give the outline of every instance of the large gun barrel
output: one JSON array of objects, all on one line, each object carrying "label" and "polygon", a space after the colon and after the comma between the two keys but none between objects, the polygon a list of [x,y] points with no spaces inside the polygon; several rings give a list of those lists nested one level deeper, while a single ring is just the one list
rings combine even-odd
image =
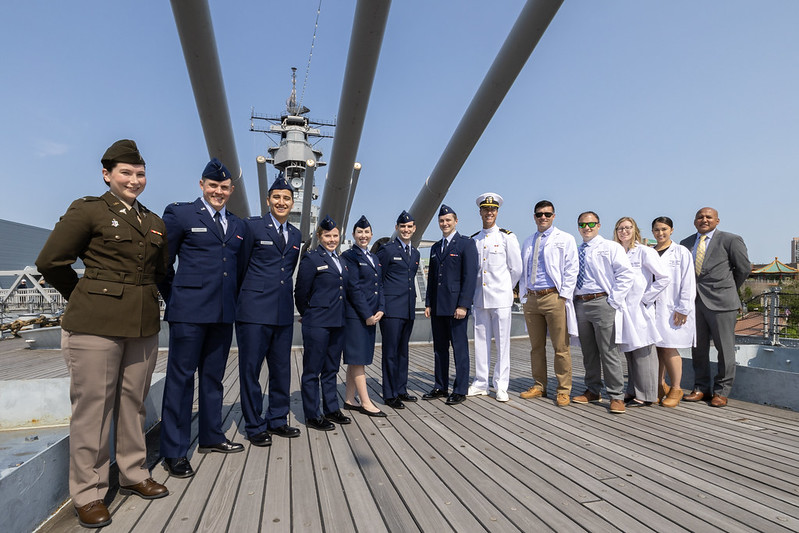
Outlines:
[{"label": "large gun barrel", "polygon": [[235,188],[226,206],[239,217],[246,217],[250,215],[250,211],[240,165],[237,154],[211,18],[209,6],[207,0],[171,0],[171,4],[205,138],[209,156],[219,158],[230,170],[234,176],[232,182]]},{"label": "large gun barrel", "polygon": [[350,190],[351,179],[382,43],[391,0],[359,0],[356,7],[337,118],[337,130],[334,140],[319,213],[320,218],[328,215],[339,224],[343,223]]},{"label": "large gun barrel", "polygon": [[416,221],[417,229],[413,239],[414,247],[418,244],[457,175],[545,31],[562,4],[562,0],[528,0],[467,109],[448,144],[422,188],[409,211]]}]

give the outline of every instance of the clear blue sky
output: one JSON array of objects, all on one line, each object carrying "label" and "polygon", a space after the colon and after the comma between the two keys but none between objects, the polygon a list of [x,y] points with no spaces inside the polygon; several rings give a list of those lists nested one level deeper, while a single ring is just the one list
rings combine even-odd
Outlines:
[{"label": "clear blue sky", "polygon": [[[678,240],[692,232],[693,213],[705,204],[719,209],[722,229],[743,235],[754,262],[788,261],[790,239],[799,234],[796,220],[799,160],[799,1],[673,0],[669,2],[566,0],[444,200],[459,213],[462,234],[480,229],[474,197],[490,189],[506,197],[498,222],[523,238],[532,231],[532,204],[545,197],[556,204],[558,226],[575,234],[577,213],[595,209],[603,220],[602,234],[610,238],[616,218],[632,215],[645,229],[656,215],[672,216]],[[4,5],[4,30],[0,35],[0,175],[5,193],[0,198],[0,218],[50,228],[75,197],[103,193],[98,157],[117,138],[135,138],[147,162],[148,186],[140,200],[159,214],[168,202],[193,200],[199,193],[197,182],[208,157],[169,2],[112,2],[96,0],[73,3],[39,0]],[[520,0],[430,2],[426,0],[393,1],[358,158],[363,166],[352,215],[366,214],[378,235],[390,234],[397,214],[410,205],[442,152],[524,3]],[[259,113],[282,113],[290,87],[290,67],[296,66],[303,82],[318,0],[210,2],[236,141],[253,213],[258,212],[255,157],[266,152],[268,138],[248,131],[251,106]],[[354,0],[323,0],[317,40],[304,99],[312,118],[332,119],[337,111],[355,4]],[[319,144],[329,162],[331,140]],[[438,238],[435,223],[424,236]]]}]

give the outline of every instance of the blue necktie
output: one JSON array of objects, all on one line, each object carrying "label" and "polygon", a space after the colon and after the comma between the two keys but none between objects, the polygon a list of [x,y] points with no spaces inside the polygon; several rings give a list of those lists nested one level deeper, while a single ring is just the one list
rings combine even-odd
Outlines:
[{"label": "blue necktie", "polygon": [[214,219],[221,237],[223,237],[224,239],[225,233],[224,226],[222,225],[220,212],[217,211],[214,215]]},{"label": "blue necktie", "polygon": [[585,278],[585,250],[587,246],[587,243],[582,243],[578,250],[579,264],[579,272],[577,277],[576,286],[577,289],[581,289],[583,285]]}]

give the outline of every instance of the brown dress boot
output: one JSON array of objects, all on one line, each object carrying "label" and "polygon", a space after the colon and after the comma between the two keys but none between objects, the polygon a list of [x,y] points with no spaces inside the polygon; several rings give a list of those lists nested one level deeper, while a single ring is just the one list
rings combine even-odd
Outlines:
[{"label": "brown dress boot", "polygon": [[666,397],[662,400],[661,405],[664,407],[676,407],[680,402],[683,396],[683,390],[676,387],[671,387]]}]

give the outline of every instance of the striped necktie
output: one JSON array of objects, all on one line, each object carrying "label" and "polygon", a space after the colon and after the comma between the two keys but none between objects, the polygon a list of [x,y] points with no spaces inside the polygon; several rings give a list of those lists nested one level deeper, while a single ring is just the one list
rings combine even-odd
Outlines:
[{"label": "striped necktie", "polygon": [[705,257],[706,249],[706,235],[701,235],[696,251],[695,264],[695,272],[698,277],[701,273],[703,262]]},{"label": "striped necktie", "polygon": [[579,272],[577,277],[576,286],[577,289],[581,289],[583,285],[585,278],[585,251],[588,243],[582,243],[578,250],[579,264]]}]

